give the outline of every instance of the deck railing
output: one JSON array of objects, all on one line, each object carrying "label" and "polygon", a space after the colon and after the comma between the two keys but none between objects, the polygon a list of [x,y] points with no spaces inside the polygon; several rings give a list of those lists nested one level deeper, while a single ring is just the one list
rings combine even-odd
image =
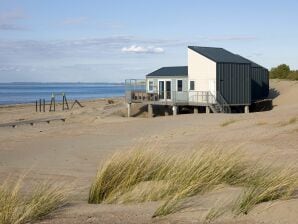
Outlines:
[{"label": "deck railing", "polygon": [[215,96],[208,91],[175,91],[153,92],[147,92],[144,90],[132,90],[126,92],[126,100],[131,103],[138,102],[159,102],[162,104],[189,104],[193,105],[212,104],[216,103]]},{"label": "deck railing", "polygon": [[170,105],[183,105],[202,106],[208,105],[212,106],[216,105],[221,112],[230,113],[231,110],[229,105],[224,98],[220,93],[221,92],[216,92],[216,96],[209,91],[156,91],[156,87],[155,90],[150,92],[146,90],[146,80],[136,79],[131,79],[125,81],[126,101],[129,103],[140,103],[144,102],[148,103]]}]

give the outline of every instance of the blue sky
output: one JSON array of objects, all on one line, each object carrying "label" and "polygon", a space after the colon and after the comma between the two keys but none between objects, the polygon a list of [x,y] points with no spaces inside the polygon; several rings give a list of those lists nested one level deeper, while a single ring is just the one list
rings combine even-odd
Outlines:
[{"label": "blue sky", "polygon": [[0,0],[0,82],[28,81],[45,82],[120,82],[127,78],[143,78],[145,74],[162,66],[181,65],[187,65],[187,45],[193,45],[223,47],[235,53],[240,54],[269,68],[282,63],[289,64],[292,69],[298,69],[298,28],[298,1],[290,0],[279,1],[259,0],[242,1],[238,0],[170,0],[127,0],[123,1],[109,0],[105,1],[99,0]]}]

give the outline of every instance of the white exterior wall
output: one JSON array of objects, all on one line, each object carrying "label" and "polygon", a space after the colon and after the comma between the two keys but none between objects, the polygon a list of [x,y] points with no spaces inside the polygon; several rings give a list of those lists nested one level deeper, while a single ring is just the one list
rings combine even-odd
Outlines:
[{"label": "white exterior wall", "polygon": [[[195,82],[195,91],[212,91],[210,88],[210,82],[214,81],[215,85],[216,85],[216,62],[213,61],[190,49],[188,47],[188,76],[189,80],[194,80]],[[216,90],[216,86],[214,86],[215,88]]]}]

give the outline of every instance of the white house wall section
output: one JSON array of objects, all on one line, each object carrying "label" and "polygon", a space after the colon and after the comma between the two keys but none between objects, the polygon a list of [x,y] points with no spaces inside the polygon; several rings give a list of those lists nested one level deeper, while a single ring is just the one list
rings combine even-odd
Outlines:
[{"label": "white house wall section", "polygon": [[[212,85],[217,82],[216,81],[216,62],[215,62],[200,54],[188,48],[188,79],[190,80],[194,80],[195,82],[195,91],[209,91],[213,92],[214,88],[216,89],[216,86]],[[213,89],[209,89],[212,87]]]}]

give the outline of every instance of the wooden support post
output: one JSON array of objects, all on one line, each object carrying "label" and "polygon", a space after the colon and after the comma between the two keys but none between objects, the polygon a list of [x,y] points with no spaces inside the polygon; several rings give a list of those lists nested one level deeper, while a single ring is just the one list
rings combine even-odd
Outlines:
[{"label": "wooden support post", "polygon": [[153,117],[153,108],[152,104],[148,104],[148,116],[149,118]]},{"label": "wooden support post", "polygon": [[176,116],[177,114],[178,107],[175,105],[172,107],[173,113],[173,115]]},{"label": "wooden support post", "polygon": [[198,111],[198,107],[194,107],[194,114],[198,114],[199,110]]},{"label": "wooden support post", "polygon": [[52,93],[50,106],[50,110],[48,111],[52,112],[50,111],[55,111],[55,97],[53,93]]},{"label": "wooden support post", "polygon": [[64,93],[62,93],[63,103],[62,101],[63,106],[62,104],[62,110],[64,110],[65,105],[64,107],[65,103],[65,98]]},{"label": "wooden support post", "polygon": [[206,114],[209,114],[210,113],[210,109],[209,106],[206,106]]},{"label": "wooden support post", "polygon": [[45,112],[45,99],[43,99],[43,112]]},{"label": "wooden support post", "polygon": [[249,105],[247,105],[244,107],[244,111],[245,113],[249,113]]},{"label": "wooden support post", "polygon": [[131,117],[131,103],[127,103],[127,116],[130,117]]},{"label": "wooden support post", "polygon": [[39,112],[43,111],[42,110],[42,101],[43,100],[39,99]]},{"label": "wooden support post", "polygon": [[169,106],[165,106],[164,109],[164,114],[165,116],[169,116],[168,107]]},{"label": "wooden support post", "polygon": [[63,92],[65,101],[66,108],[64,109],[69,110],[69,107],[67,99],[65,94]]},{"label": "wooden support post", "polygon": [[36,112],[38,112],[38,101],[36,100],[35,104]]}]

